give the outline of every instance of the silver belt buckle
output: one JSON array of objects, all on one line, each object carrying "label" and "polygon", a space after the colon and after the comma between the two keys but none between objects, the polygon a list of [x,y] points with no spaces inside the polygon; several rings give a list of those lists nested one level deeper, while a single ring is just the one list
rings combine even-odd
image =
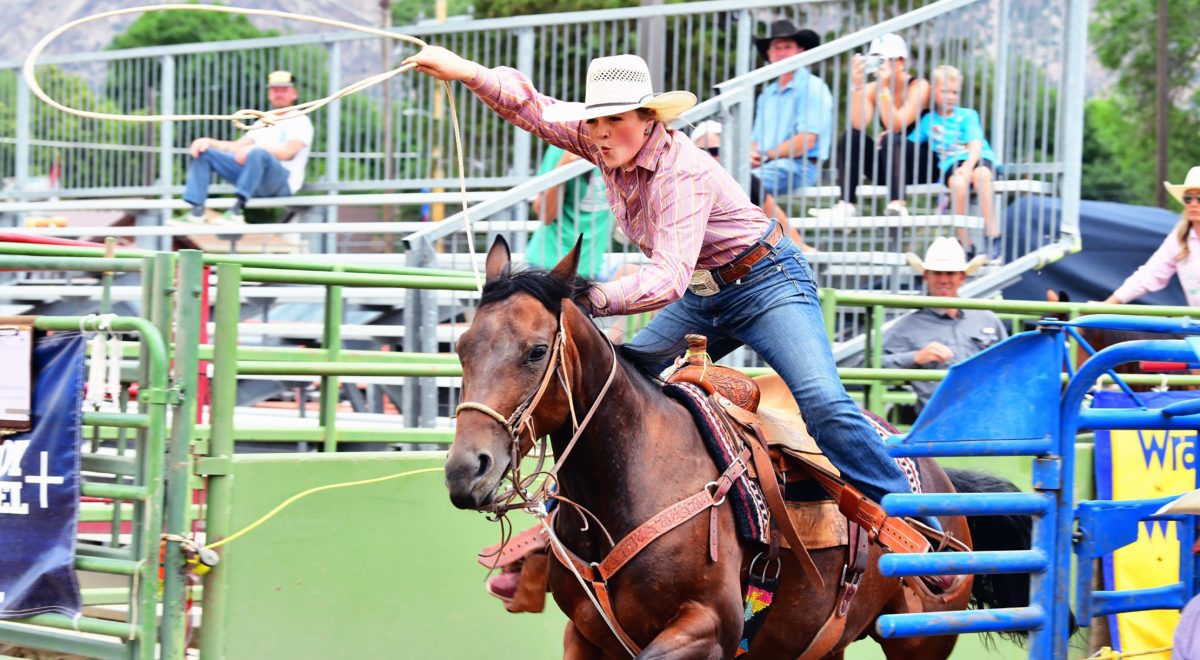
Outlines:
[{"label": "silver belt buckle", "polygon": [[706,297],[714,295],[720,291],[720,287],[709,270],[696,269],[693,272],[688,289],[693,293],[699,296]]}]

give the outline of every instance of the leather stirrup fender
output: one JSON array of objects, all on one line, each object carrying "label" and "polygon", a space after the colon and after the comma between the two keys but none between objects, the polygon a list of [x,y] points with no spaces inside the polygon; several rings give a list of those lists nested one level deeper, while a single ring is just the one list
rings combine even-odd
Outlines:
[{"label": "leather stirrup fender", "polygon": [[750,447],[760,486],[768,505],[777,528],[788,542],[801,567],[810,580],[821,588],[825,587],[824,581],[811,556],[792,524],[776,479],[772,463],[766,447],[766,442],[758,425],[753,426],[757,442],[751,441],[747,443]]}]

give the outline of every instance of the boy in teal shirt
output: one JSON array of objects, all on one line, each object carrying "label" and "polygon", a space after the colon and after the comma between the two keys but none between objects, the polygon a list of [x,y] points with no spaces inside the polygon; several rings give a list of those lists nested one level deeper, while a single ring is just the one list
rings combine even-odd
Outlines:
[{"label": "boy in teal shirt", "polygon": [[[993,262],[999,261],[1001,254],[1000,232],[993,206],[993,185],[996,156],[984,135],[978,111],[958,106],[962,76],[955,67],[945,65],[935,68],[931,77],[934,109],[923,116],[908,139],[916,144],[928,142],[938,161],[938,167],[951,194],[952,212],[956,215],[966,215],[969,195],[973,187],[978,198],[987,240],[986,253]],[[970,258],[975,252],[973,242],[966,230],[959,228],[959,239]]]},{"label": "boy in teal shirt", "polygon": [[[595,279],[603,272],[603,258],[610,244],[612,219],[602,177],[594,167],[587,174],[575,178],[538,196],[534,203],[534,211],[545,223],[531,234],[526,249],[526,262],[544,268],[552,268],[573,248],[579,235],[584,235],[578,273],[590,279]],[[580,158],[555,146],[548,146],[538,174],[544,174]]]}]

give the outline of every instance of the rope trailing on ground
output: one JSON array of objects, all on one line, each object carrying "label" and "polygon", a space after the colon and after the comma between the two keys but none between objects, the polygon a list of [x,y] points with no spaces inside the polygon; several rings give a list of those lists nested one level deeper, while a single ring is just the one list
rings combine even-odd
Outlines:
[{"label": "rope trailing on ground", "polygon": [[264,515],[247,526],[228,536],[205,546],[209,550],[215,549],[244,536],[260,526],[292,504],[306,496],[320,492],[336,489],[368,485],[421,474],[443,472],[442,466],[432,468],[423,468],[375,478],[346,482],[325,485],[308,489],[288,498]]},{"label": "rope trailing on ground", "polygon": [[[35,72],[37,61],[46,47],[65,32],[89,22],[131,14],[155,11],[204,11],[234,14],[262,16],[315,23],[410,43],[423,49],[427,44],[422,40],[412,36],[338,20],[310,16],[274,10],[241,8],[218,5],[176,4],[159,4],[125,8],[98,13],[69,22],[47,34],[31,49],[23,64],[23,77],[31,92],[43,102],[63,112],[90,119],[144,123],[159,123],[169,121],[229,120],[240,130],[250,130],[254,127],[245,123],[246,120],[261,122],[259,128],[275,123],[273,117],[286,112],[310,113],[337,99],[386,81],[399,74],[413,69],[415,65],[404,65],[369,77],[346,86],[331,95],[271,112],[254,109],[243,109],[231,114],[135,115],[94,112],[69,107],[50,97],[42,88],[36,79]],[[452,90],[449,81],[443,81],[443,89],[447,99],[455,142],[462,206],[473,273],[478,288],[482,290],[482,282],[477,264],[466,196],[465,172],[461,133]]]}]

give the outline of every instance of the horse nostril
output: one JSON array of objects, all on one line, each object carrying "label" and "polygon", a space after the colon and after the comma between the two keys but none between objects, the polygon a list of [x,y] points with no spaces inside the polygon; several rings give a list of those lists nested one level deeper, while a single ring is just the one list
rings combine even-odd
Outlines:
[{"label": "horse nostril", "polygon": [[492,461],[490,454],[484,453],[479,455],[479,465],[475,476],[477,479],[483,477],[490,469]]}]

